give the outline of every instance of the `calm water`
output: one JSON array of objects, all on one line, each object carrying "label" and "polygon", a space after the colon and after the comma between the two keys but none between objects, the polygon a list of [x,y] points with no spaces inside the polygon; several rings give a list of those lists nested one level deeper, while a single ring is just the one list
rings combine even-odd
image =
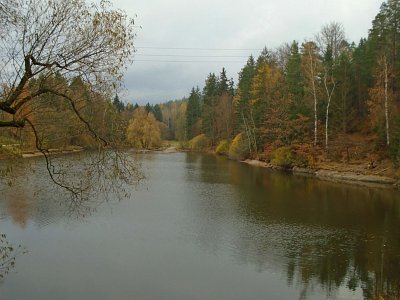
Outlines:
[{"label": "calm water", "polygon": [[[139,156],[148,180],[127,198],[99,205],[91,215],[83,217],[68,213],[68,201],[50,187],[39,159],[33,160],[32,171],[23,172],[10,188],[5,182],[0,191],[0,233],[5,234],[0,243],[0,275],[5,276],[0,282],[0,299],[97,299],[169,299],[173,300],[212,299],[375,299],[382,295],[386,299],[400,299],[400,194],[394,191],[337,184],[262,169],[208,155],[178,153],[174,154],[152,154]],[[15,257],[15,265],[1,255],[8,251],[9,257]],[[6,251],[7,243],[14,247]]]}]

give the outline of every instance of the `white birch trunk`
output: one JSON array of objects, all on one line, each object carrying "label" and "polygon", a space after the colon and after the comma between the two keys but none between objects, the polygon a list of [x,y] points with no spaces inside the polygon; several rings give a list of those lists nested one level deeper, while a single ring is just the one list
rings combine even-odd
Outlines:
[{"label": "white birch trunk", "polygon": [[328,100],[326,111],[325,130],[325,146],[327,150],[328,148],[328,133],[329,115],[329,110],[332,97],[334,90],[335,90],[336,82],[333,82],[333,86],[331,91],[328,90],[327,82],[327,78],[326,73],[324,79],[324,84]]}]

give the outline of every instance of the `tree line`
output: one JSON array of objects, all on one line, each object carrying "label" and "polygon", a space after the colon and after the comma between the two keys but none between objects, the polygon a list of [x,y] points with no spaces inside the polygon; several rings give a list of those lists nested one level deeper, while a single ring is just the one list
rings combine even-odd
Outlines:
[{"label": "tree line", "polygon": [[347,40],[343,26],[335,21],[326,25],[312,39],[302,42],[294,41],[275,49],[264,49],[257,58],[250,56],[240,72],[237,85],[227,78],[225,68],[218,75],[211,73],[206,77],[204,88],[193,87],[188,97],[180,101],[166,103],[160,105],[169,115],[175,110],[176,121],[172,126],[170,116],[163,118],[163,122],[170,128],[178,126],[173,137],[183,141],[189,141],[200,135],[207,139],[210,146],[217,146],[222,142],[240,140],[242,144],[246,144],[247,156],[259,156],[263,153],[287,146],[296,152],[307,151],[318,148],[328,153],[344,152],[349,160],[349,148],[360,148],[366,142],[373,147],[367,151],[389,156],[397,164],[400,160],[400,62],[399,58],[400,44],[400,0],[388,0],[382,4],[380,10],[372,22],[372,26],[367,37],[360,40],[358,44]]},{"label": "tree line", "polygon": [[[141,107],[130,103],[125,104],[110,92],[120,78],[120,65],[115,65],[112,59],[106,60],[87,61],[97,49],[94,45],[73,51],[82,51],[81,57],[75,58],[67,56],[69,49],[61,42],[55,45],[67,54],[46,57],[41,47],[46,47],[49,40],[35,40],[38,35],[33,31],[28,39],[29,24],[21,20],[26,32],[21,37],[26,45],[32,44],[30,52],[19,58],[20,72],[2,73],[3,82],[0,106],[1,140],[21,143],[25,147],[46,149],[77,145],[87,147],[95,146],[103,139],[107,144],[130,145],[147,148],[160,145],[162,140],[180,140],[183,146],[195,148],[197,143],[207,148],[214,147],[224,153],[233,148],[232,156],[244,157],[271,158],[278,148],[282,155],[303,154],[309,158],[319,153],[346,160],[377,153],[398,163],[400,159],[400,144],[399,41],[400,8],[399,0],[385,1],[374,19],[368,35],[356,44],[347,40],[343,26],[335,21],[326,25],[312,39],[301,42],[293,41],[275,49],[264,48],[258,57],[250,56],[241,70],[237,84],[227,77],[225,67],[219,74],[209,73],[202,88],[193,87],[185,99]],[[89,26],[100,35],[110,36],[116,48],[110,50],[106,40],[100,46],[107,52],[113,51],[126,62],[129,58],[133,34],[129,32],[129,41],[124,40],[123,26],[114,32],[112,21],[123,22],[124,16],[105,12],[101,15],[93,14],[90,24],[83,20],[80,34],[87,38],[85,26]],[[3,49],[12,46],[13,36],[2,30]],[[44,24],[53,24],[51,15],[34,29],[50,36]],[[10,18],[9,23],[16,22],[19,11],[2,9],[2,13]],[[61,18],[63,13],[54,1],[54,17]],[[69,10],[87,10],[82,1],[79,8],[68,2]],[[104,32],[98,22],[103,22],[111,27]],[[91,69],[108,70],[101,76]],[[149,142],[142,140],[148,131]],[[22,54],[27,46],[20,45]],[[40,6],[35,13],[42,15]],[[107,86],[108,90],[102,90],[101,86]],[[13,87],[6,82],[15,82]]]}]

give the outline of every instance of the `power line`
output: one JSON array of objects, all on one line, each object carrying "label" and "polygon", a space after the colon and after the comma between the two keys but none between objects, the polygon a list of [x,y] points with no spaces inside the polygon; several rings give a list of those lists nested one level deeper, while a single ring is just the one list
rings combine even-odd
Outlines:
[{"label": "power line", "polygon": [[206,48],[186,47],[153,47],[141,46],[139,47],[134,47],[137,49],[149,49],[168,50],[190,50],[209,51],[261,51],[264,49],[260,48]]},{"label": "power line", "polygon": [[137,62],[155,62],[174,63],[239,63],[243,64],[245,62],[241,61],[209,61],[183,60],[162,60],[144,59],[139,59],[137,60],[135,59],[132,61]]},{"label": "power line", "polygon": [[155,57],[181,57],[200,58],[248,58],[248,56],[230,55],[191,55],[171,54],[133,54],[136,56]]}]

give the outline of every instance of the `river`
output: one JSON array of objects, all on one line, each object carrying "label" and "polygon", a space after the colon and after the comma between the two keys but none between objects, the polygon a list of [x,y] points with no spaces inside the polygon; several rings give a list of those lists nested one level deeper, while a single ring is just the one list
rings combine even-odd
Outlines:
[{"label": "river", "polygon": [[200,299],[382,299],[400,299],[400,195],[397,191],[340,184],[255,167],[211,155],[188,153],[143,154],[136,157],[141,163],[147,179],[140,185],[132,189],[129,196],[121,200],[99,201],[90,215],[73,214],[68,208],[68,199],[61,193],[54,192],[44,170],[42,158],[31,160],[28,171],[24,171],[13,183],[4,182],[0,189],[0,299],[32,299],[83,299],[149,300],[162,299],[181,300]]}]

